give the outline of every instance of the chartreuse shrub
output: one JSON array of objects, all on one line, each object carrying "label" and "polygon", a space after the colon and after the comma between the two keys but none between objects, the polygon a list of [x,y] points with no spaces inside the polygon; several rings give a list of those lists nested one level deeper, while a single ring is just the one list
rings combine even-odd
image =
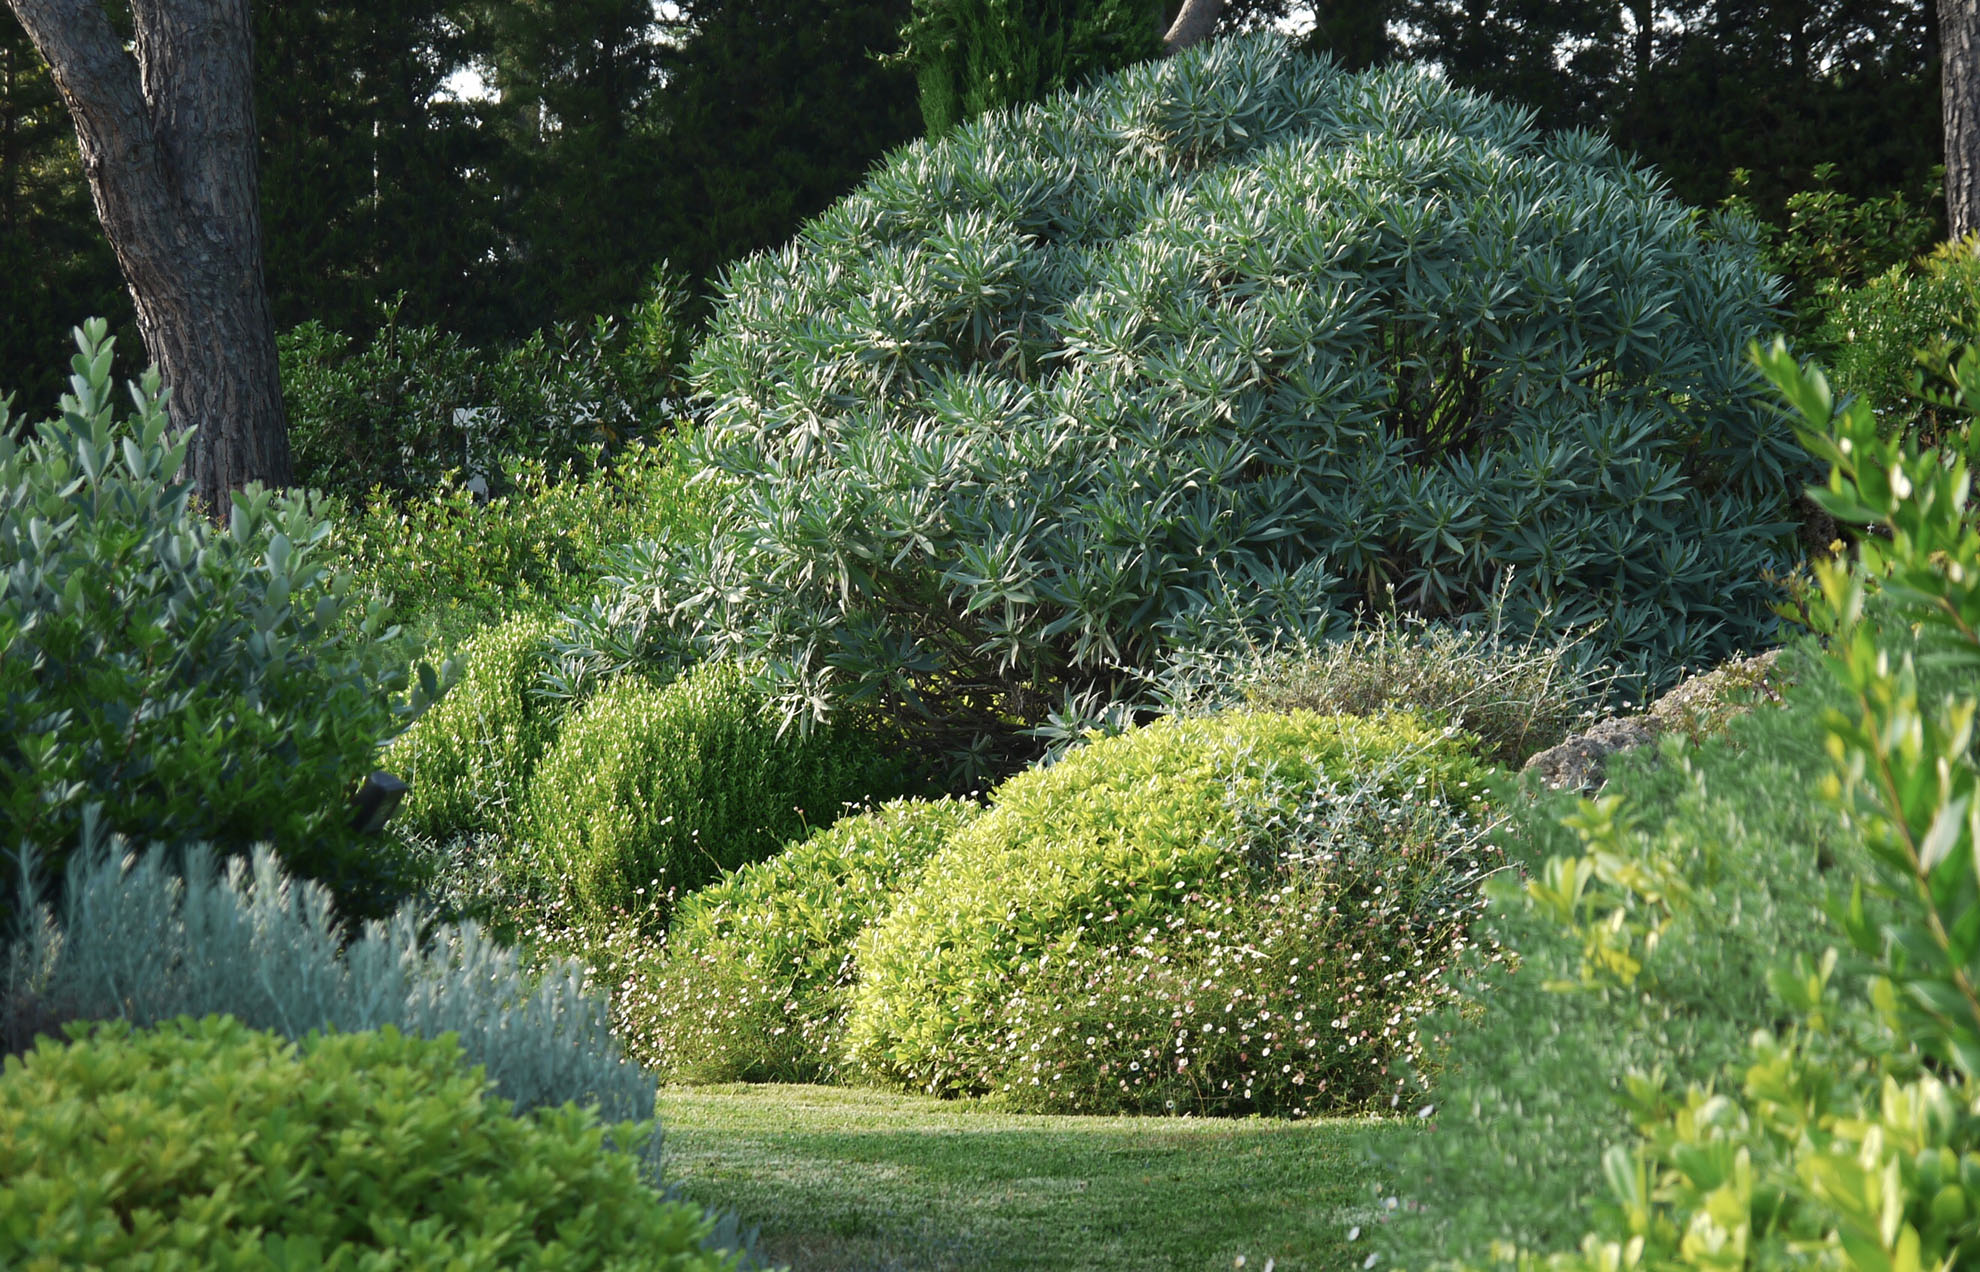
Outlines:
[{"label": "chartreuse shrub", "polygon": [[135,413],[120,417],[112,403],[111,343],[100,320],[78,331],[72,395],[58,414],[17,440],[0,408],[0,826],[6,826],[5,852],[32,845],[55,879],[94,808],[106,827],[140,841],[207,841],[226,853],[273,841],[291,872],[329,884],[348,916],[384,913],[410,884],[408,863],[353,836],[346,799],[375,763],[375,753],[438,688],[428,668],[408,683],[414,651],[387,622],[383,606],[328,567],[328,525],[303,496],[251,489],[235,496],[228,528],[219,529],[192,507],[192,484],[182,476],[188,440],[171,435],[157,377],[148,373],[134,390]]},{"label": "chartreuse shrub", "polygon": [[873,1077],[938,1093],[998,1094],[1021,1108],[1089,1112],[1157,1110],[1304,1115],[1356,1108],[1395,1096],[1417,1016],[1438,994],[1441,964],[1460,941],[1477,881],[1492,856],[1479,839],[1481,769],[1460,736],[1401,714],[1372,720],[1296,713],[1173,718],[1088,745],[999,785],[985,814],[953,833],[908,893],[862,939],[845,1046],[849,1063]]},{"label": "chartreuse shrub", "polygon": [[981,812],[973,801],[900,800],[844,818],[764,862],[750,865],[681,901],[668,933],[665,958],[638,976],[617,1002],[629,1048],[673,1079],[694,1082],[815,1082],[837,1080],[843,1071],[843,1036],[850,993],[860,974],[855,950],[862,934],[893,907],[952,835]]},{"label": "chartreuse shrub", "polygon": [[1858,288],[1836,294],[1826,323],[1815,339],[1831,352],[1836,390],[1865,398],[1886,434],[1912,433],[1925,446],[1944,444],[1968,419],[1951,401],[1934,401],[1923,392],[1930,380],[1922,375],[1921,360],[1943,362],[1947,346],[1969,332],[1980,307],[1980,262],[1969,243],[1948,244],[1913,265],[1896,266]]},{"label": "chartreuse shrub", "polygon": [[675,624],[673,638],[767,666],[788,714],[816,714],[837,702],[879,703],[928,747],[991,770],[1028,759],[1036,740],[1023,732],[1066,703],[1128,700],[1173,651],[1319,629],[1387,601],[1426,617],[1482,616],[1510,566],[1503,610],[1509,630],[1593,631],[1594,650],[1661,684],[1762,640],[1774,622],[1765,571],[1789,564],[1792,498],[1808,462],[1758,396],[1738,349],[1774,321],[1775,284],[1757,264],[1747,225],[1722,218],[1709,242],[1656,178],[1589,134],[1541,134],[1526,115],[1403,66],[1352,75],[1264,35],[1207,44],[900,151],[784,248],[732,268],[693,372],[710,405],[694,453],[732,488],[709,537],[655,553],[643,587]]},{"label": "chartreuse shrub", "polygon": [[[1499,1263],[1558,1270],[1708,1267],[1959,1268],[1980,1257],[1980,999],[1973,988],[1980,961],[1979,779],[1973,755],[1974,673],[1980,666],[1980,535],[1971,524],[1968,464],[1883,434],[1873,410],[1859,398],[1839,412],[1823,375],[1799,368],[1778,342],[1758,361],[1802,417],[1801,439],[1832,466],[1828,486],[1814,495],[1838,520],[1882,532],[1861,537],[1859,562],[1818,562],[1814,626],[1829,639],[1828,665],[1843,706],[1821,720],[1831,763],[1817,796],[1862,842],[1832,898],[1828,936],[1841,936],[1854,955],[1852,968],[1835,951],[1777,962],[1767,977],[1774,1001],[1744,1055],[1686,1083],[1654,1070],[1616,1075],[1637,1135],[1603,1155],[1609,1202],[1593,1208],[1577,1251],[1545,1255],[1543,1246],[1509,1242],[1493,1253]],[[1680,916],[1710,899],[1634,865],[1606,829],[1618,811],[1613,805],[1584,813],[1592,852],[1554,861],[1528,891],[1587,953],[1579,980],[1591,991],[1625,992],[1669,944]],[[1962,393],[1965,409],[1980,407],[1980,394]],[[1950,673],[1934,686],[1926,669]]]},{"label": "chartreuse shrub", "polygon": [[296,1043],[221,1015],[178,1018],[146,1031],[118,1021],[73,1030],[67,1046],[46,1038],[23,1058],[8,1058],[0,1088],[0,1264],[25,1269],[76,1267],[570,1268],[709,1272],[738,1266],[736,1257],[701,1249],[709,1223],[697,1205],[665,1199],[640,1177],[635,1159],[606,1147],[652,1135],[652,1123],[599,1124],[593,1113],[568,1104],[519,1117],[489,1093],[483,1072],[465,1067],[454,1040],[407,1037],[389,1026],[377,1032],[314,1034]]},{"label": "chartreuse shrub", "polygon": [[852,718],[807,731],[786,730],[744,673],[733,664],[710,662],[661,687],[627,676],[603,689],[565,720],[532,779],[528,810],[529,870],[574,903],[580,917],[592,923],[627,915],[647,926],[664,925],[670,896],[691,892],[724,872],[766,858],[807,830],[836,820],[845,805],[889,792],[898,779],[896,763],[884,757],[876,734]]},{"label": "chartreuse shrub", "polygon": [[514,834],[523,815],[529,779],[555,735],[559,706],[534,691],[547,664],[552,621],[524,614],[476,633],[458,649],[459,677],[447,695],[390,746],[387,763],[411,786],[396,822],[413,833],[442,838],[485,832]]}]

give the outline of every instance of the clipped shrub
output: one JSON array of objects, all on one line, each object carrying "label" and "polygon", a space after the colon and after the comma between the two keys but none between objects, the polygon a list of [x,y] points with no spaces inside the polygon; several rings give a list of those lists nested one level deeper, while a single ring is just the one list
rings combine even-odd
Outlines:
[{"label": "clipped shrub", "polygon": [[[593,997],[576,963],[552,960],[533,970],[471,923],[425,931],[410,905],[384,923],[372,922],[340,951],[328,893],[318,885],[289,881],[265,846],[220,868],[205,848],[128,853],[122,841],[106,837],[71,855],[66,892],[57,911],[44,910],[0,962],[5,1049],[10,1053],[68,1021],[120,1019],[142,1028],[178,1017],[225,1014],[300,1042],[318,1028],[355,1032],[386,1027],[429,1038],[453,1033],[466,1057],[485,1070],[499,1095],[524,1111],[574,1101],[597,1105],[613,1120],[646,1120],[652,1116],[655,1080],[621,1057],[602,997]],[[37,913],[31,890],[19,897],[23,913]]]},{"label": "clipped shrub", "polygon": [[1831,351],[1837,391],[1866,398],[1886,436],[1910,435],[1926,446],[1942,444],[1967,419],[1961,411],[1923,398],[1919,351],[1940,350],[1969,330],[1980,309],[1980,262],[1969,244],[1947,244],[1915,265],[1896,266],[1858,288],[1836,294],[1827,321],[1814,340]]},{"label": "clipped shrub", "polygon": [[565,894],[592,921],[629,917],[650,928],[664,927],[671,897],[691,892],[730,870],[768,857],[813,826],[829,825],[847,804],[893,793],[898,765],[883,756],[875,735],[853,719],[803,732],[782,729],[762,696],[734,664],[703,664],[662,688],[628,677],[602,690],[562,724],[556,741],[538,765],[529,796],[530,871]]},{"label": "clipped shrub", "polygon": [[1186,711],[1244,706],[1254,710],[1366,716],[1404,710],[1459,727],[1478,740],[1486,758],[1515,769],[1533,754],[1559,743],[1601,708],[1614,675],[1589,666],[1581,640],[1511,640],[1497,627],[1458,628],[1449,624],[1385,617],[1331,640],[1295,642],[1226,656],[1183,658],[1165,676],[1164,695],[1171,709]]},{"label": "clipped shrub", "polygon": [[551,621],[523,614],[471,636],[456,653],[461,673],[447,695],[389,747],[388,763],[411,786],[396,822],[413,833],[444,839],[484,831],[513,834],[523,817],[530,776],[556,734],[556,707],[534,691],[547,661]]},{"label": "clipped shrub", "polygon": [[635,1160],[605,1147],[650,1136],[652,1124],[599,1125],[592,1114],[569,1105],[520,1116],[487,1095],[483,1073],[465,1067],[452,1039],[413,1039],[392,1029],[287,1040],[224,1016],[182,1017],[142,1032],[121,1021],[73,1031],[68,1046],[45,1040],[0,1077],[0,1262],[19,1267],[94,1266],[268,1267],[451,1266],[703,1271],[736,1267],[736,1259],[700,1248],[709,1223],[695,1205],[665,1199],[640,1178]]},{"label": "clipped shrub", "polygon": [[1490,852],[1478,839],[1482,770],[1458,735],[1401,715],[1372,720],[1295,713],[1170,719],[1075,750],[1053,767],[1019,774],[996,789],[989,812],[953,834],[912,888],[861,942],[846,1045],[849,1061],[870,1076],[939,1093],[1000,1093],[1023,1107],[1086,1112],[1157,1110],[1305,1114],[1354,1108],[1391,1092],[1413,1038],[1410,1021],[1430,998]]},{"label": "clipped shrub", "polygon": [[135,388],[136,414],[119,418],[112,405],[112,347],[99,320],[77,331],[74,394],[24,441],[13,438],[0,408],[0,818],[7,854],[31,845],[56,881],[93,808],[107,828],[144,842],[208,841],[225,853],[272,840],[292,872],[330,886],[349,917],[385,913],[413,882],[407,863],[350,832],[347,799],[374,764],[377,747],[397,732],[439,687],[423,666],[415,688],[406,671],[415,652],[347,576],[330,572],[325,543],[330,527],[303,496],[252,489],[236,496],[229,530],[219,530],[191,507],[192,484],[182,477],[187,440],[170,436],[155,374]]},{"label": "clipped shrub", "polygon": [[1511,630],[1579,631],[1654,686],[1762,640],[1774,622],[1764,572],[1792,555],[1792,494],[1807,461],[1759,399],[1738,347],[1774,321],[1775,285],[1756,262],[1749,226],[1721,217],[1709,242],[1655,178],[1588,134],[1541,135],[1525,115],[1403,66],[1351,75],[1262,35],[1208,44],[897,153],[787,246],[732,268],[693,374],[709,405],[695,454],[737,491],[717,512],[714,537],[661,554],[648,585],[689,641],[773,668],[790,714],[841,701],[879,704],[928,747],[995,769],[1035,753],[1025,730],[1072,695],[1120,701],[1174,650],[1319,630],[1385,598],[1428,618],[1482,614],[1511,566],[1503,613]]},{"label": "clipped shrub", "polygon": [[981,809],[970,801],[946,799],[938,801],[902,800],[844,818],[768,860],[748,866],[683,900],[669,929],[665,958],[619,994],[628,1046],[671,1079],[692,1082],[763,1081],[807,1083],[836,1080],[843,1069],[843,1036],[850,993],[860,974],[854,952],[861,935],[915,883],[927,861]]}]

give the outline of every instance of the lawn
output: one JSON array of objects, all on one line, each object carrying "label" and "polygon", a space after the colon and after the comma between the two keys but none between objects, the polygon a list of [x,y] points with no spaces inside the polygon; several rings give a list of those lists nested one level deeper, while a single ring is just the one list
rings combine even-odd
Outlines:
[{"label": "lawn", "polygon": [[735,1209],[761,1229],[761,1250],[769,1259],[811,1272],[992,1272],[1050,1268],[1057,1272],[1155,1272],[1238,1267],[1303,1272],[1359,1267],[1368,1251],[1358,1231],[1376,1212],[1369,1152],[1405,1130],[1396,1123],[1368,1119],[1306,1122],[1016,1115],[971,1104],[872,1091],[804,1086],[721,1086],[663,1090],[657,1110],[666,1129],[667,1172],[697,1201]]}]

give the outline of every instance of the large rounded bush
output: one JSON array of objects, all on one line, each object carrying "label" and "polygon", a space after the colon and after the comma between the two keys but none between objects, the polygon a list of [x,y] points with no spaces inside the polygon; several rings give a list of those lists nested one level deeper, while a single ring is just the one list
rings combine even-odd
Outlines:
[{"label": "large rounded bush", "polygon": [[332,528],[302,494],[253,489],[236,495],[225,530],[197,510],[184,468],[188,439],[172,436],[155,372],[138,387],[136,414],[120,418],[114,406],[111,343],[100,320],[79,331],[73,396],[19,441],[0,407],[0,854],[32,845],[57,888],[66,856],[90,827],[114,831],[139,842],[207,842],[229,854],[271,841],[292,872],[330,885],[346,918],[386,913],[415,882],[412,863],[353,833],[348,798],[376,762],[376,750],[436,686],[428,673],[410,697],[407,669],[415,652],[387,622],[383,605],[330,569],[325,542]]},{"label": "large rounded bush", "polygon": [[663,962],[621,995],[621,1011],[630,1019],[629,1046],[673,1079],[697,1082],[748,1081],[819,1082],[840,1076],[846,1007],[859,970],[853,951],[860,936],[912,886],[929,859],[981,809],[971,801],[900,800],[844,819],[766,861],[748,867],[682,901],[670,929]]},{"label": "large rounded bush", "polygon": [[1459,939],[1487,850],[1478,842],[1475,799],[1483,773],[1460,735],[1403,715],[1369,719],[1297,713],[1171,719],[1079,748],[1053,767],[1026,771],[996,788],[989,812],[952,835],[910,891],[862,941],[845,1051],[868,1075],[937,1092],[1003,1093],[1021,1105],[1079,1111],[1160,1110],[1309,1113],[1352,1107],[1391,1087],[1412,1040],[1408,1022],[1426,1006],[1443,959]]},{"label": "large rounded bush", "polygon": [[873,734],[851,719],[805,732],[782,729],[761,694],[733,664],[709,663],[660,688],[630,676],[602,690],[565,722],[532,778],[528,812],[529,870],[577,903],[582,918],[593,921],[628,915],[649,928],[665,925],[669,898],[691,892],[731,869],[766,858],[813,827],[832,823],[847,804],[893,793],[898,767],[883,756]]},{"label": "large rounded bush", "polygon": [[1524,114],[1405,67],[1352,75],[1263,36],[1209,45],[901,151],[784,248],[734,267],[694,371],[709,406],[699,455],[732,489],[712,542],[681,547],[661,593],[691,639],[765,661],[788,682],[787,706],[875,699],[944,748],[1021,757],[1021,732],[1073,694],[1120,695],[1122,670],[1158,667],[1169,652],[1264,628],[1311,630],[1365,604],[1458,618],[1483,612],[1511,569],[1504,616],[1514,628],[1602,626],[1594,641],[1656,682],[1761,641],[1772,622],[1764,573],[1792,548],[1789,494],[1806,459],[1756,396],[1743,347],[1772,322],[1777,286],[1757,263],[1750,225],[1722,216],[1707,236],[1656,179],[1589,134],[1541,134]]},{"label": "large rounded bush", "polygon": [[118,1021],[76,1031],[66,1047],[46,1038],[22,1060],[8,1060],[0,1090],[0,1263],[10,1267],[338,1267],[383,1266],[428,1267],[713,1270],[736,1267],[735,1257],[701,1249],[709,1224],[698,1206],[665,1200],[641,1178],[636,1157],[606,1147],[653,1134],[651,1123],[600,1127],[593,1114],[569,1104],[520,1118],[488,1095],[481,1071],[464,1067],[453,1039],[423,1040],[396,1032],[314,1035],[296,1044],[224,1016],[182,1017],[145,1032]]}]

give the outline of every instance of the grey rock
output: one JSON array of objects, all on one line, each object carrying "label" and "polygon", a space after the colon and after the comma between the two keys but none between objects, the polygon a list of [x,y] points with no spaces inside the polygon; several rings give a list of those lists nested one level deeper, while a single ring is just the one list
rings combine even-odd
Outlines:
[{"label": "grey rock", "polygon": [[1603,720],[1586,731],[1529,758],[1521,771],[1537,773],[1545,785],[1555,790],[1572,789],[1593,794],[1605,781],[1608,758],[1617,752],[1653,744],[1662,730],[1662,724],[1653,718],[1637,716]]}]

